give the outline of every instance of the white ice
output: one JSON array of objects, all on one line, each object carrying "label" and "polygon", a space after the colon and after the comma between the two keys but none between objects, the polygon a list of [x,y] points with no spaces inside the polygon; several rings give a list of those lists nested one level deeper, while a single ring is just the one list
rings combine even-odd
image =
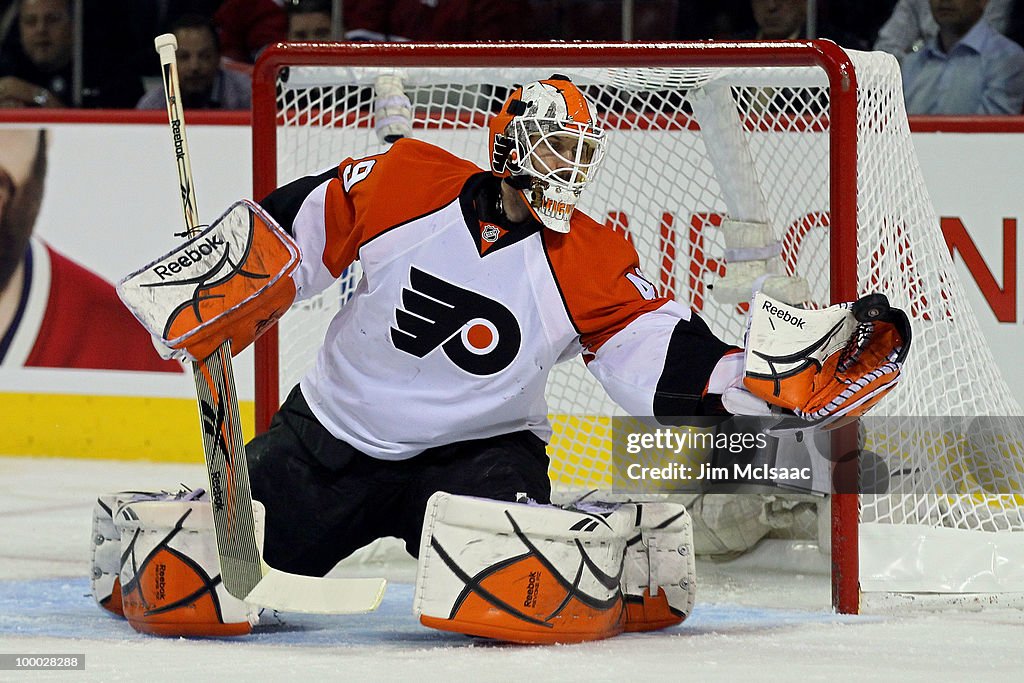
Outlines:
[{"label": "white ice", "polygon": [[1024,612],[1014,609],[877,616],[836,616],[829,610],[827,580],[821,572],[753,572],[703,563],[699,567],[698,606],[685,624],[663,632],[620,636],[606,641],[571,646],[537,647],[497,645],[422,628],[412,615],[408,564],[390,570],[393,581],[378,613],[344,617],[284,615],[266,617],[253,635],[231,639],[161,639],[136,633],[124,622],[99,609],[88,594],[91,505],[98,493],[128,489],[175,488],[179,482],[199,487],[205,476],[202,466],[53,459],[0,458],[0,653],[85,654],[85,672],[0,672],[0,680],[144,681],[333,680],[356,681],[594,681],[885,680],[916,681],[1015,681],[1024,667]]}]

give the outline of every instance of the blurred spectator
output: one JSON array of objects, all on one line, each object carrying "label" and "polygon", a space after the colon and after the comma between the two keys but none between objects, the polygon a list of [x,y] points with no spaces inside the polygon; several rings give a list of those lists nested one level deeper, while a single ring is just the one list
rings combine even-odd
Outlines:
[{"label": "blurred spectator", "polygon": [[[873,49],[888,52],[901,59],[909,52],[919,50],[939,33],[939,26],[933,16],[930,0],[898,0],[889,18],[880,29]],[[1014,0],[988,0],[986,7],[983,1],[985,19],[992,28],[999,32],[1005,32]]]},{"label": "blurred spectator", "polygon": [[[283,0],[225,0],[213,15],[214,23],[218,31],[221,42],[221,53],[230,59],[247,63],[254,63],[257,55],[263,47],[273,43],[285,40],[287,28],[287,18]],[[348,6],[350,0],[345,0],[344,5]]]},{"label": "blurred spectator", "polygon": [[750,37],[760,40],[792,40],[806,36],[807,3],[803,0],[751,0],[751,8],[757,28],[756,33]]},{"label": "blurred spectator", "polygon": [[[134,34],[135,53],[126,57],[136,60],[143,75],[149,79],[147,86],[160,81],[159,61],[153,59],[154,49],[153,38],[167,32],[181,16],[195,14],[212,18],[214,13],[222,3],[222,0],[128,0],[128,6],[124,14],[130,32]],[[109,0],[98,0],[104,2]]]},{"label": "blurred spectator", "polygon": [[[807,38],[807,0],[749,0],[755,26],[752,28],[733,37],[739,39],[776,40],[794,40]],[[866,43],[856,35],[827,24],[822,21],[816,27],[815,38],[827,38],[846,48],[855,49],[866,49]]]},{"label": "blurred spectator", "polygon": [[43,196],[47,163],[46,135],[43,131],[8,127],[0,129],[0,368],[37,367],[182,372],[181,364],[162,360],[153,348],[147,333],[120,302],[112,285],[33,236]]},{"label": "blurred spectator", "polygon": [[[183,105],[187,109],[249,109],[251,104],[251,77],[243,73],[222,67],[220,49],[215,29],[209,19],[199,15],[184,15],[175,22],[171,30],[178,42],[177,56],[178,70]],[[151,89],[138,101],[137,109],[165,109],[166,103],[162,84]]]},{"label": "blurred spectator", "polygon": [[907,54],[902,61],[903,84],[908,114],[1019,114],[1024,104],[1024,48],[997,32],[983,17],[986,0],[930,0],[933,16],[939,28],[938,34],[929,40],[921,50]]},{"label": "blurred spectator", "polygon": [[[529,0],[516,3],[516,11],[520,16],[515,34],[510,33],[507,39],[546,40],[606,40],[615,41],[623,39],[623,0]],[[744,3],[748,0],[718,0],[714,3],[703,0],[644,0],[633,4],[632,39],[638,41],[647,40],[694,39],[707,38],[712,25],[718,25],[723,17],[728,18],[730,6],[737,2]]]},{"label": "blurred spectator", "polygon": [[719,0],[713,3],[702,0],[679,0],[676,21],[675,39],[686,40],[719,39],[738,34],[746,27],[751,25],[749,0]]},{"label": "blurred spectator", "polygon": [[157,35],[168,32],[177,20],[186,15],[199,15],[212,19],[216,11],[224,4],[224,0],[132,0],[132,4],[136,10],[135,14],[140,17],[145,17],[147,34]]},{"label": "blurred spectator", "polygon": [[[1015,42],[1024,46],[1024,1],[1020,2],[1011,2],[1012,6],[1007,21],[1006,29],[1002,33]],[[991,5],[994,0],[989,0]]]},{"label": "blurred spectator", "polygon": [[15,17],[17,0],[0,0],[0,42],[7,35],[8,31],[13,23]]},{"label": "blurred spectator", "polygon": [[843,31],[855,35],[864,46],[873,45],[882,26],[890,16],[897,0],[817,0],[817,22],[830,27],[842,27]]},{"label": "blurred spectator", "polygon": [[294,42],[327,41],[332,39],[331,31],[332,17],[331,0],[290,0],[286,8],[288,21],[287,28],[287,40]]},{"label": "blurred spectator", "polygon": [[[287,40],[291,42],[324,41],[332,39],[332,13],[331,0],[288,0],[287,6],[288,16],[288,27]],[[356,86],[340,86],[336,87],[307,88],[297,91],[290,91],[284,99],[292,107],[304,110],[313,107],[324,110],[333,110],[337,108],[360,108],[369,107],[374,97],[373,89]],[[281,98],[283,90],[279,82],[277,95]]]},{"label": "blurred spectator", "polygon": [[[61,107],[74,105],[72,76],[73,58],[73,30],[70,0],[18,0],[15,29],[10,31],[0,48],[0,105],[8,107]],[[107,47],[110,43],[109,33],[104,42],[95,38],[97,33],[89,30],[89,23],[98,29],[102,25],[116,33],[121,26],[117,16],[119,3],[101,3],[86,6],[87,25],[83,30],[83,79],[81,97],[81,107],[131,107],[142,92],[141,79],[123,57],[115,58]]]},{"label": "blurred spectator", "polygon": [[522,38],[524,16],[528,9],[527,3],[507,0],[345,0],[343,19],[346,39],[374,41],[430,41],[441,40],[464,41],[512,40]]},{"label": "blurred spectator", "polygon": [[[808,38],[807,24],[808,14],[807,0],[749,0],[749,6],[753,20],[753,26],[731,38],[740,40],[804,40]],[[827,108],[827,96],[823,90],[796,90],[786,87],[763,87],[746,92],[741,89],[736,95],[749,100],[742,105],[753,113],[800,115],[819,113]],[[844,48],[864,49],[866,44],[856,36],[830,26],[823,19],[816,25],[815,38],[829,38]]]}]

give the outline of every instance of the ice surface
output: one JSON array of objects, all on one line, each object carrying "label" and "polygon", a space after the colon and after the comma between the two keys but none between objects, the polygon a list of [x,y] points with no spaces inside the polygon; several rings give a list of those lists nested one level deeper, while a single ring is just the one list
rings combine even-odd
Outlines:
[{"label": "ice surface", "polygon": [[587,681],[898,680],[903,681],[1016,680],[1024,663],[1024,612],[1010,609],[865,617],[832,615],[829,610],[827,580],[821,573],[742,571],[733,566],[700,564],[698,606],[685,625],[659,633],[625,635],[606,641],[571,646],[533,647],[498,645],[422,628],[411,614],[410,565],[389,569],[392,582],[380,611],[360,616],[265,615],[254,635],[231,639],[161,639],[136,633],[126,623],[98,609],[89,595],[88,577],[91,506],[97,494],[108,491],[203,485],[203,466],[53,459],[0,458],[0,653],[86,654],[85,672],[0,672],[0,680],[165,681],[311,680],[378,681]]}]

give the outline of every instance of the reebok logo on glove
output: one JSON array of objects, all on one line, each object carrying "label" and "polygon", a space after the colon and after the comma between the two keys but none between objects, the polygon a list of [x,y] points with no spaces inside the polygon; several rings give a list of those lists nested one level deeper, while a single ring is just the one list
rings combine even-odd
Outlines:
[{"label": "reebok logo on glove", "polygon": [[180,252],[174,260],[164,263],[160,263],[153,267],[152,272],[163,280],[179,273],[193,265],[199,264],[207,257],[226,246],[224,239],[217,235],[210,235],[202,243],[191,245]]},{"label": "reebok logo on glove", "polygon": [[803,329],[806,321],[802,318],[792,314],[788,311],[784,310],[776,305],[770,300],[766,299],[763,305],[763,309],[771,315],[798,328]]}]

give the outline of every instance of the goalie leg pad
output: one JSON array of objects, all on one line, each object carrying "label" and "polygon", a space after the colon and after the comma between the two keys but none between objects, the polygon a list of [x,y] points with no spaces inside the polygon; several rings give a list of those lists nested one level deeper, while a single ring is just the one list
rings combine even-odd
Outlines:
[{"label": "goalie leg pad", "polygon": [[100,607],[119,616],[123,614],[119,576],[120,564],[120,535],[114,523],[113,514],[121,504],[135,495],[135,492],[117,492],[99,495],[93,507],[91,531],[92,544],[90,582],[92,595]]},{"label": "goalie leg pad", "polygon": [[427,627],[506,641],[525,643],[571,643],[607,638],[622,632],[624,611],[621,587],[623,555],[626,539],[634,530],[635,506],[625,505],[598,512],[571,511],[549,506],[501,502],[437,492],[428,500],[421,539],[413,611]]},{"label": "goalie leg pad", "polygon": [[696,575],[691,518],[685,506],[674,503],[637,503],[637,520],[634,532],[626,545],[622,585],[626,609],[625,613],[624,630],[630,632],[657,630],[682,623],[692,611],[696,592]]},{"label": "goalie leg pad", "polygon": [[[115,515],[115,524],[121,539],[121,565],[119,574],[124,615],[132,626],[140,632],[162,636],[230,636],[247,634],[258,621],[258,609],[230,595],[221,582],[211,503],[207,497],[196,500],[165,499],[130,502],[119,508]],[[263,508],[253,509],[258,516]]]},{"label": "goalie leg pad", "polygon": [[119,577],[121,552],[120,532],[114,520],[117,510],[127,503],[148,500],[165,500],[176,497],[180,499],[191,492],[186,491],[173,496],[166,492],[140,491],[123,491],[102,494],[98,497],[93,507],[91,534],[92,547],[90,581],[92,595],[100,607],[112,613],[123,617],[121,586]]}]

